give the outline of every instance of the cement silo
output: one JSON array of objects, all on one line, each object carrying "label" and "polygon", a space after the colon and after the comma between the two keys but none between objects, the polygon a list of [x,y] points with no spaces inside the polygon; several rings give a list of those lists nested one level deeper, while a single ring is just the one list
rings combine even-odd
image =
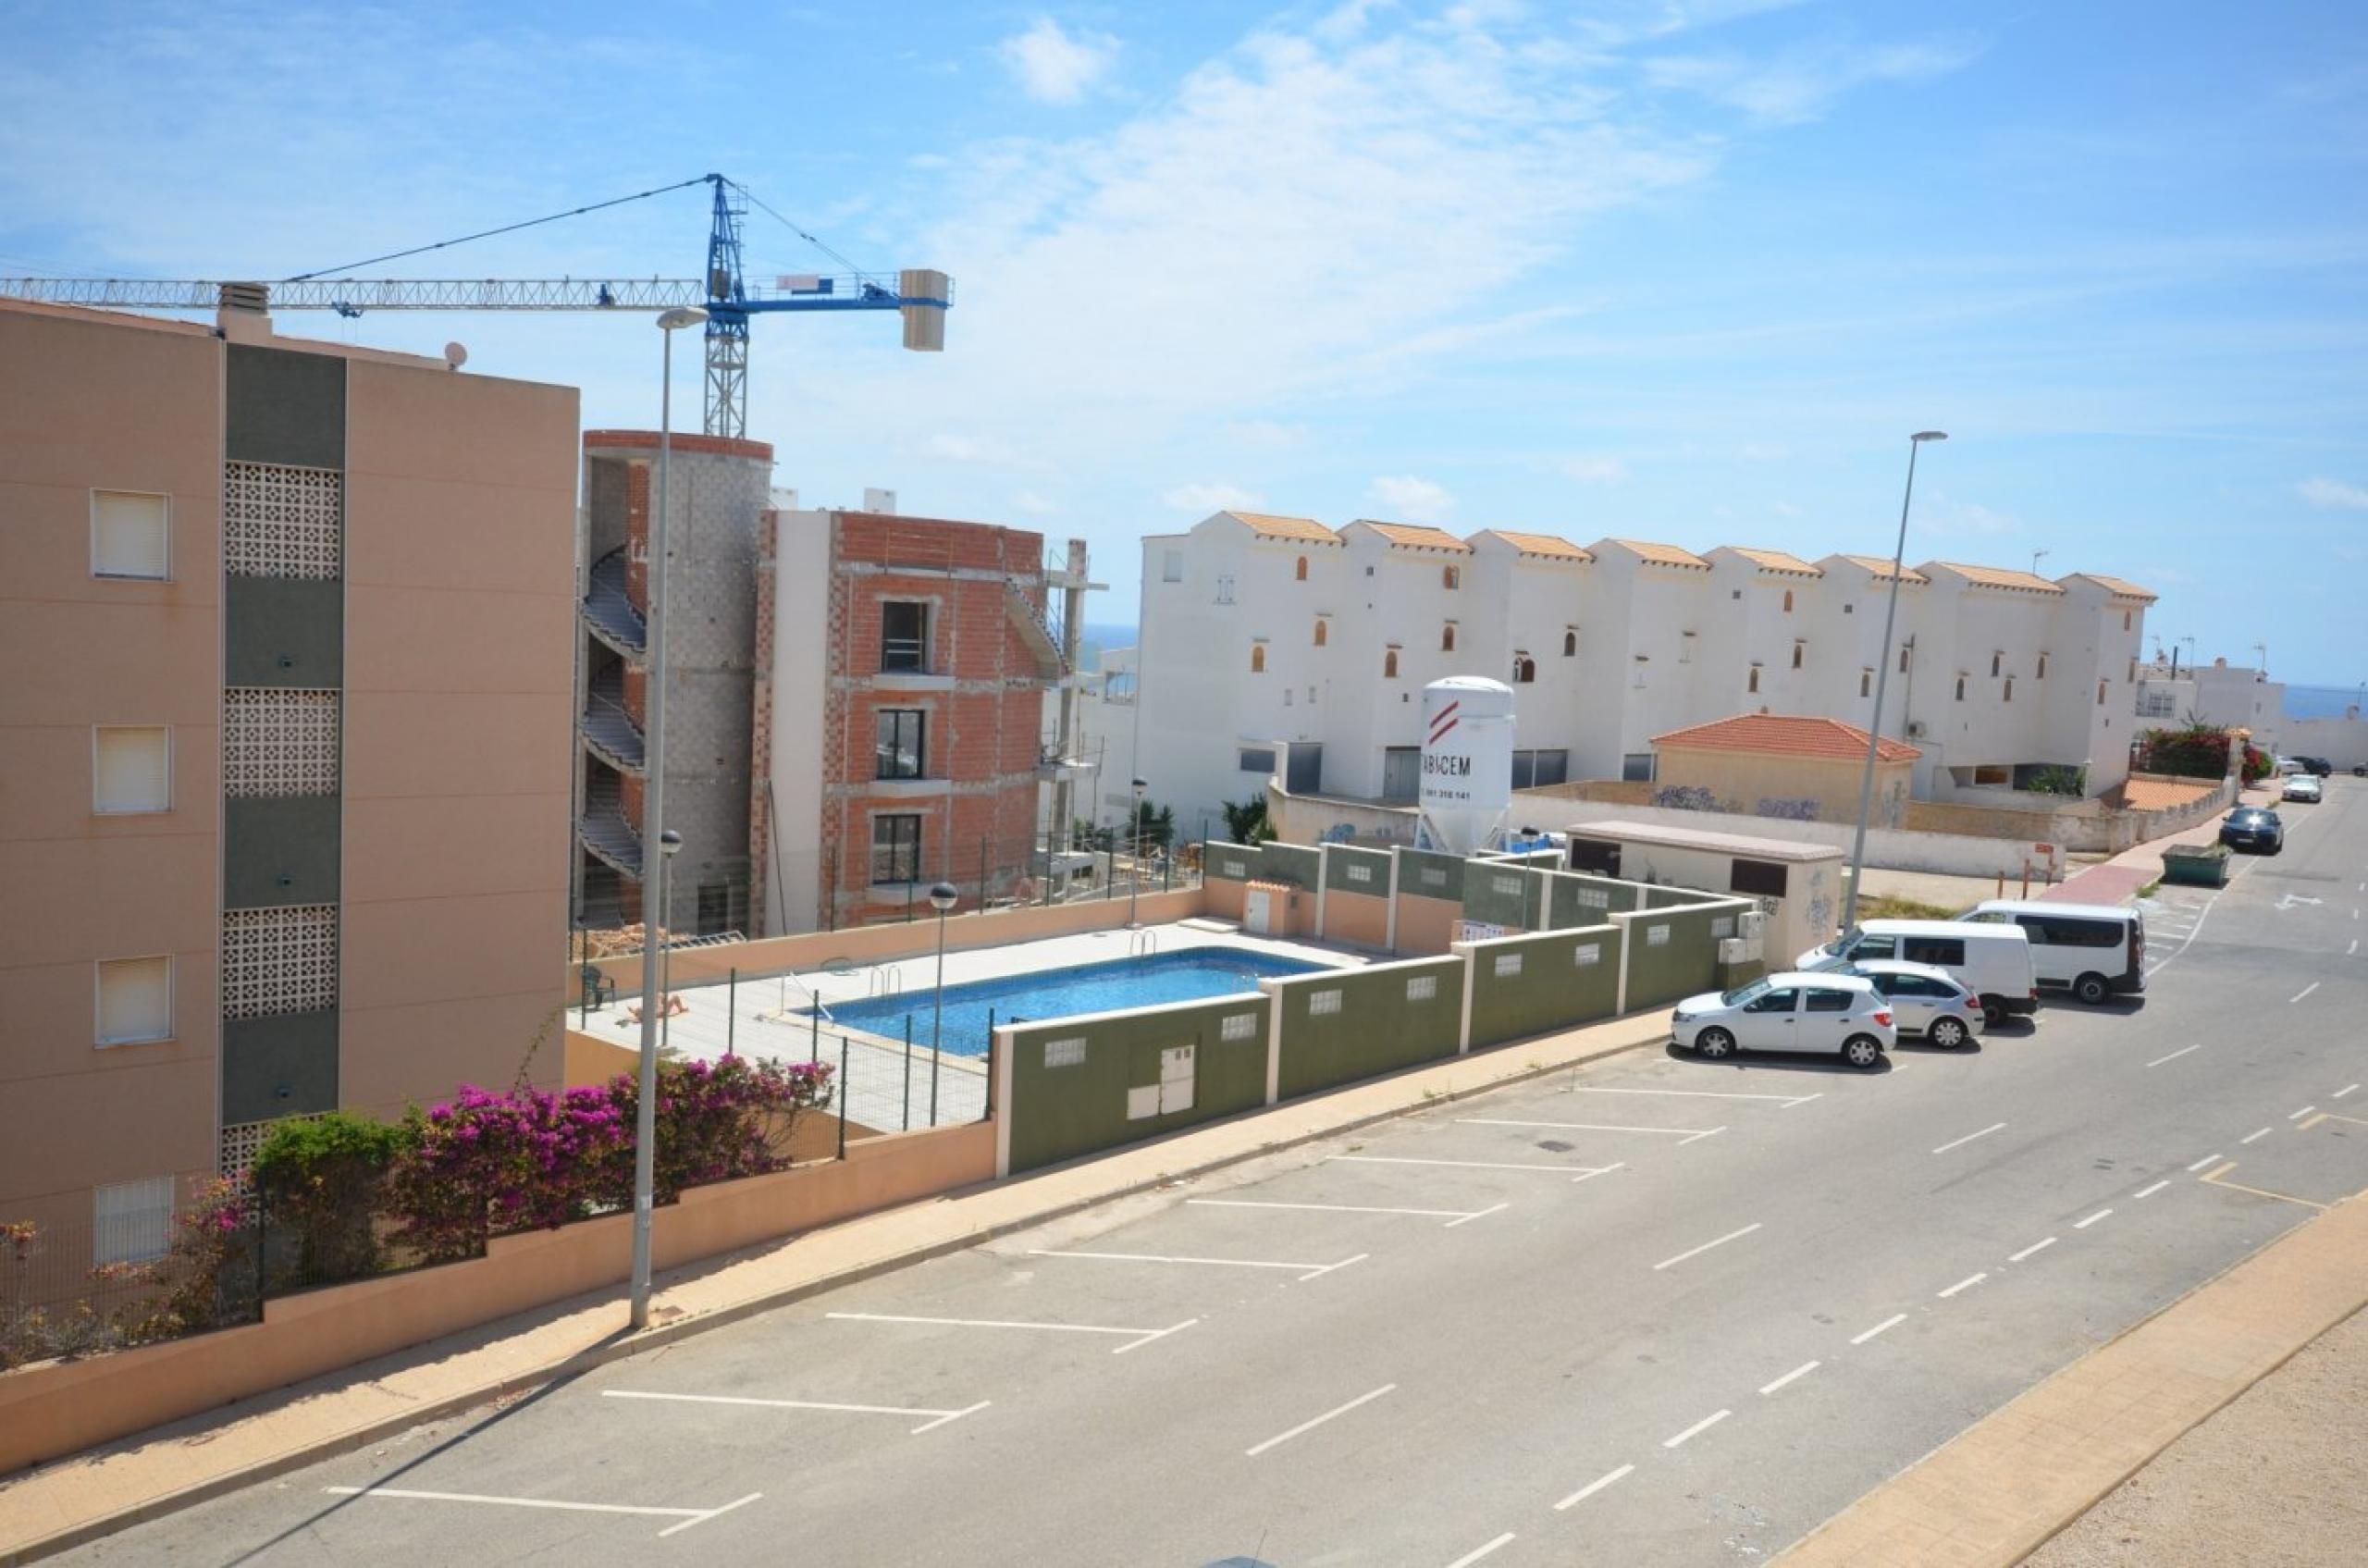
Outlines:
[{"label": "cement silo", "polygon": [[1510,808],[1514,723],[1514,695],[1510,685],[1483,677],[1455,676],[1435,682],[1424,687],[1423,706],[1424,735],[1418,798],[1421,817],[1436,847],[1465,856],[1488,847],[1504,825]]}]

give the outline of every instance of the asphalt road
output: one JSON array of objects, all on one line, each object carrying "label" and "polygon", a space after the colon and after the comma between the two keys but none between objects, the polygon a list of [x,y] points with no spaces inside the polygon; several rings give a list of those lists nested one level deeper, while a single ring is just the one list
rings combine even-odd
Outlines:
[{"label": "asphalt road", "polygon": [[2226,891],[2166,889],[2152,909],[2153,978],[2143,1004],[2089,1010],[2061,1001],[1954,1056],[1907,1045],[1876,1074],[1795,1058],[1718,1065],[1636,1053],[1146,1195],[786,1308],[125,1532],[63,1559],[74,1562],[790,1562],[811,1564],[1222,1565],[1648,1565],[1758,1562],[2022,1390],[2368,1181],[2368,784],[2334,779],[2325,805],[2291,808],[2286,855],[2248,861]]}]

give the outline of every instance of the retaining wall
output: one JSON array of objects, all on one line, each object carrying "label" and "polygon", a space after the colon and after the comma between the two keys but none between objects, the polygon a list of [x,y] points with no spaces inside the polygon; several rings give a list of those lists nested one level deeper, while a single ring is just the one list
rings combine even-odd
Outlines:
[{"label": "retaining wall", "polygon": [[[1252,1109],[1267,1103],[1272,1001],[1255,992],[1208,1000],[1001,1028],[996,1031],[998,1104],[1008,1125],[1008,1142],[998,1158],[1003,1170],[1015,1174]],[[1194,1046],[1193,1094],[1190,1107],[1142,1114],[1133,1092],[1160,1083],[1164,1050]],[[1226,1020],[1246,1019],[1231,1039],[1226,1037]]]},{"label": "retaining wall", "polygon": [[[1263,981],[1262,987],[1273,999],[1278,1020],[1276,1087],[1278,1098],[1289,1098],[1458,1054],[1465,967],[1462,957],[1449,956]],[[1428,980],[1429,996],[1411,995],[1409,983]]]},{"label": "retaining wall", "polygon": [[1604,924],[1460,944],[1457,952],[1469,955],[1471,968],[1470,1048],[1475,1049],[1610,1018],[1616,1014],[1623,933],[1620,925]]}]

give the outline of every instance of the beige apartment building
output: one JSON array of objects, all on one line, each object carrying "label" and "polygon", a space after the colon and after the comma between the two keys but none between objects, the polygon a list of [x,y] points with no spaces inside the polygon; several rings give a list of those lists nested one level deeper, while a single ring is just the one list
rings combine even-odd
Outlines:
[{"label": "beige apartment building", "polygon": [[577,391],[465,374],[440,361],[275,336],[268,315],[225,310],[216,327],[0,300],[0,1222],[31,1218],[63,1238],[87,1232],[96,1262],[154,1256],[192,1180],[240,1167],[274,1120],[345,1105],[390,1115],[464,1083],[558,1082],[559,1042],[527,1056],[562,998],[570,829]]}]

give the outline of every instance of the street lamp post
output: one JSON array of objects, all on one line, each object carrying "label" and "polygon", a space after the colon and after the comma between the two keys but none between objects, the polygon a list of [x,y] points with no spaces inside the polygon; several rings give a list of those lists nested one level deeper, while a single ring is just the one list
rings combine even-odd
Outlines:
[{"label": "street lamp post", "polygon": [[641,1027],[635,1139],[635,1172],[629,1326],[635,1332],[647,1327],[650,1290],[655,1130],[662,945],[656,935],[666,924],[664,861],[682,840],[663,829],[666,589],[666,527],[671,462],[671,350],[674,331],[706,322],[709,314],[699,307],[681,307],[663,312],[656,320],[662,335],[661,423],[657,495],[648,531],[645,640],[648,655],[647,722],[644,749],[644,935]]},{"label": "street lamp post", "polygon": [[1873,710],[1868,726],[1868,742],[1850,868],[1850,881],[1844,897],[1841,926],[1846,932],[1854,925],[1864,866],[1866,842],[1880,745],[1882,713],[1904,560],[1905,537],[1912,495],[1917,450],[1924,442],[1946,440],[1946,433],[1929,429],[1911,435],[1910,461],[1893,557],[1881,648],[1878,662]]},{"label": "street lamp post", "polygon": [[1137,928],[1137,912],[1141,882],[1141,850],[1142,836],[1142,806],[1147,782],[1139,776],[1131,779],[1130,890],[1128,929]]},{"label": "street lamp post", "polygon": [[958,900],[958,890],[949,882],[942,881],[933,885],[929,894],[929,900],[937,914],[938,935],[931,1045],[933,1054],[939,1049],[942,1037],[944,979],[944,962],[945,945],[945,917]]}]

